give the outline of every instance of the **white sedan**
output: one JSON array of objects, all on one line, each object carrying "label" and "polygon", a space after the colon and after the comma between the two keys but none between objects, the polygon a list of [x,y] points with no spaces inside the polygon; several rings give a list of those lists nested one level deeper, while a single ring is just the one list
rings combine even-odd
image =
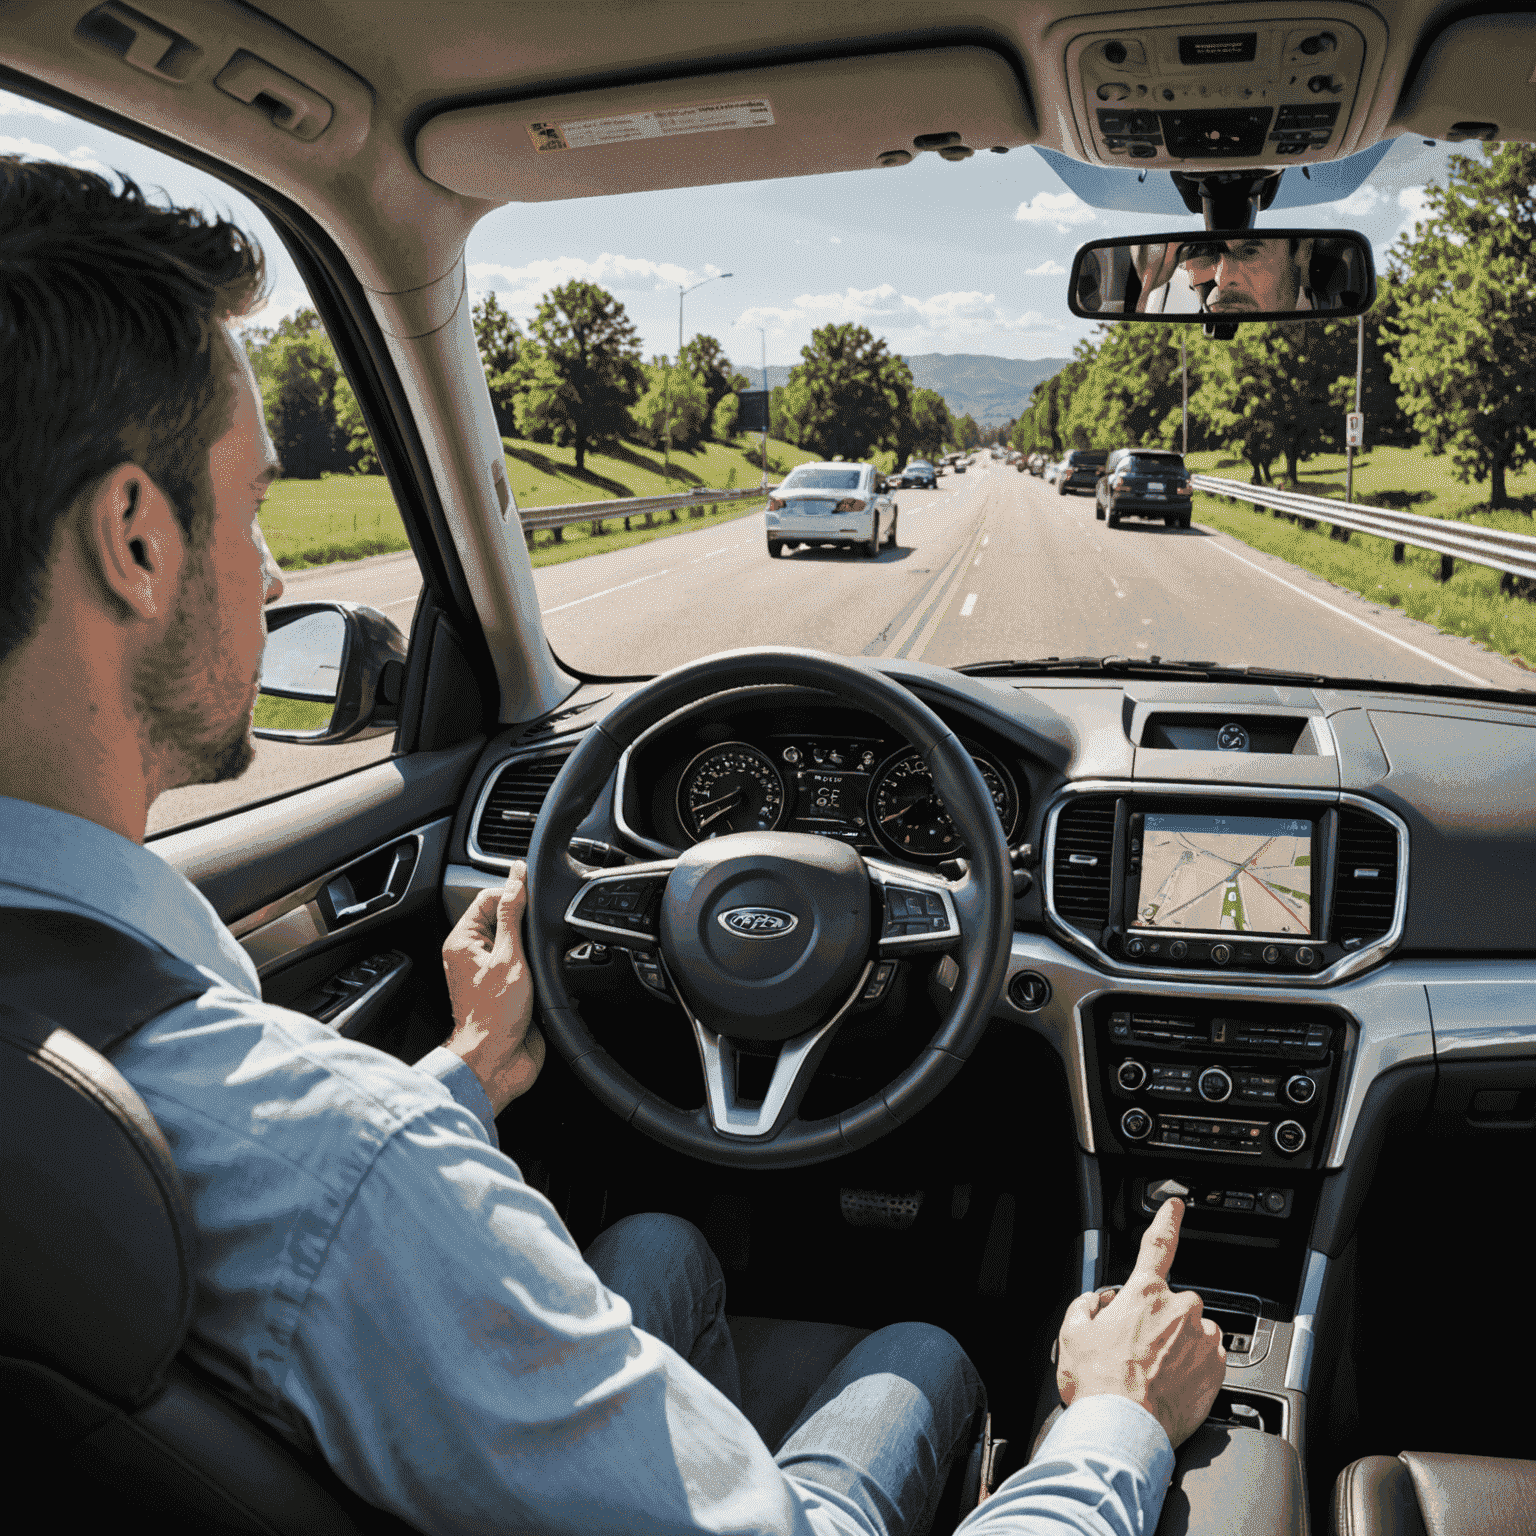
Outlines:
[{"label": "white sedan", "polygon": [[874,559],[885,542],[896,548],[898,508],[890,496],[883,476],[871,464],[833,462],[799,464],[780,484],[768,501],[765,517],[768,554],[775,557],[791,546],[834,546],[858,550],[867,558]]}]

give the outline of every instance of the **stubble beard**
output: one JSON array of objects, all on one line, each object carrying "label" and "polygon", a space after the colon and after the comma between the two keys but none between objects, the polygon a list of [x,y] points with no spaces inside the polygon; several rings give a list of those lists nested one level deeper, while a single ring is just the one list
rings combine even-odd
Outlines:
[{"label": "stubble beard", "polygon": [[160,644],[140,660],[133,677],[133,693],[147,760],[161,765],[162,789],[227,782],[241,776],[255,760],[250,711],[253,677],[242,684],[232,676],[223,647],[217,591],[207,549],[195,553],[183,572],[173,621]]}]

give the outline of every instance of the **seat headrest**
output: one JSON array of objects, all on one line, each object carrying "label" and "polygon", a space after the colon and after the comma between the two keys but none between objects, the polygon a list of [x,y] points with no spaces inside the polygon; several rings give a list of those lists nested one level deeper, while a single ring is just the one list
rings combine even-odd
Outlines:
[{"label": "seat headrest", "polygon": [[193,1304],[195,1232],[188,1203],[163,1134],[139,1095],[103,1054],[156,1015],[207,990],[208,977],[162,950],[101,922],[61,911],[0,909],[0,1235],[1,1351],[48,1365],[124,1408],[135,1408],[159,1394],[164,1371],[183,1343]]}]

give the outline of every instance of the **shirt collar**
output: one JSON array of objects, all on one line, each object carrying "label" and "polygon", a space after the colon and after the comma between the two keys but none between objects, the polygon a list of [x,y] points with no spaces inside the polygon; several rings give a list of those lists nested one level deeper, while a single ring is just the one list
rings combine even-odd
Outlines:
[{"label": "shirt collar", "polygon": [[210,970],[234,987],[259,999],[261,992],[256,967],[202,893],[156,853],[90,820],[32,803],[0,795],[0,905],[35,905],[30,895],[106,922],[150,941],[191,964]]}]

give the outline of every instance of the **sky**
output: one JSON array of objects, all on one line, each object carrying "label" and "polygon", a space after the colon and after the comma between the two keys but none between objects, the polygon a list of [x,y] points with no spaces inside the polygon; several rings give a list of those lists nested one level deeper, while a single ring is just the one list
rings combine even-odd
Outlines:
[{"label": "sky", "polygon": [[[614,292],[638,330],[645,357],[676,354],[680,289],[704,284],[682,298],[685,336],[712,334],[739,368],[795,364],[815,328],[834,322],[863,324],[901,355],[973,353],[1013,358],[1065,357],[1097,328],[1066,309],[1067,277],[1076,249],[1086,240],[1200,226],[1198,217],[1182,221],[1091,208],[1075,196],[1033,149],[951,163],[925,153],[905,167],[736,185],[503,207],[484,217],[469,239],[466,258],[471,295],[477,301],[490,292],[525,326],[549,288],[578,277]],[[296,270],[264,216],[246,198],[196,168],[22,97],[0,92],[0,153],[61,160],[93,171],[126,173],[147,192],[214,209],[251,230],[268,254],[272,297],[253,323],[268,325],[309,302]],[[1370,238],[1380,266],[1391,243],[1421,215],[1424,184],[1443,179],[1450,147],[1399,138],[1368,183],[1343,201],[1287,211],[1283,226],[1351,227]],[[1282,227],[1280,218],[1264,215],[1258,226]]]}]

